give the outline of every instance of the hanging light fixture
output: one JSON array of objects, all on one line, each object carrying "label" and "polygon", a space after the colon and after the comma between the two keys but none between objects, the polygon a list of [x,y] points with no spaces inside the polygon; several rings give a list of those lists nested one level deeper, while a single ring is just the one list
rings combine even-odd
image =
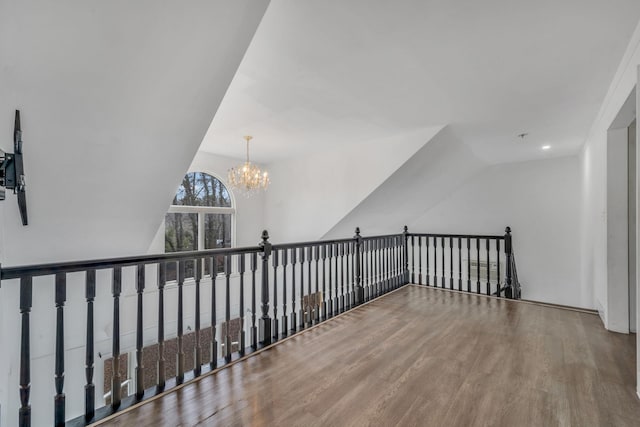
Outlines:
[{"label": "hanging light fixture", "polygon": [[246,162],[236,167],[232,168],[228,171],[228,181],[231,187],[248,196],[266,189],[270,183],[267,171],[263,172],[260,168],[250,162],[249,153],[249,143],[253,136],[245,136],[246,144]]}]

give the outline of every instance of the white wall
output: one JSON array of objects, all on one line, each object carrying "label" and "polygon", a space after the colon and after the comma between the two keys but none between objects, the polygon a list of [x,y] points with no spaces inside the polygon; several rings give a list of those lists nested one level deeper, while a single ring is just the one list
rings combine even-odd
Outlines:
[{"label": "white wall", "polygon": [[[608,322],[609,310],[619,310],[626,301],[609,301],[608,289],[607,246],[607,221],[608,217],[607,200],[607,155],[608,129],[617,127],[616,119],[638,83],[638,67],[640,63],[640,25],[635,31],[588,136],[581,153],[582,197],[582,216],[580,232],[582,244],[581,282],[594,290],[594,304],[600,311],[606,326]],[[640,357],[637,364],[637,378],[640,378]],[[640,344],[636,353],[640,356]],[[637,115],[637,105],[633,115]]]},{"label": "white wall", "polygon": [[[312,155],[273,162],[267,165],[272,183],[267,195],[267,203],[265,207],[266,225],[274,243],[319,239],[373,191],[442,128],[428,128],[390,138],[345,146],[339,150],[324,151],[320,150]],[[340,237],[351,236],[355,230],[351,229]]]},{"label": "white wall", "polygon": [[511,226],[519,278],[522,283],[523,299],[591,308],[591,292],[579,282],[579,190],[580,186],[578,157],[563,157],[553,159],[497,165],[486,168],[449,195],[442,201],[408,224],[410,231],[444,233],[503,234],[505,226]]},{"label": "white wall", "polygon": [[629,307],[628,300],[629,296],[628,219],[628,140],[628,129],[626,126],[618,129],[609,129],[608,134],[606,163],[607,169],[607,189],[606,194],[607,202],[607,244],[606,248],[607,258],[607,275],[606,310],[602,314],[604,323],[609,330],[625,333],[629,333]]}]

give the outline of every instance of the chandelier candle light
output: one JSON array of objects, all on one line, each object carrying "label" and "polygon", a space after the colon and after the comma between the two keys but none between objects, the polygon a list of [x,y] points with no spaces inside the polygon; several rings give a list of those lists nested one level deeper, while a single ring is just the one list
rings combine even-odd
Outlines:
[{"label": "chandelier candle light", "polygon": [[259,167],[251,163],[249,156],[249,143],[253,136],[245,136],[246,144],[246,162],[236,167],[232,168],[228,171],[228,181],[231,187],[248,196],[266,189],[270,183],[267,171],[262,172]]}]

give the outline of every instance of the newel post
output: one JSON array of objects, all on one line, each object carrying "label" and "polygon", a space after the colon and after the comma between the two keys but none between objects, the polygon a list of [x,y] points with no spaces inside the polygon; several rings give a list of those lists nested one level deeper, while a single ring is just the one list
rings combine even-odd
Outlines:
[{"label": "newel post", "polygon": [[405,225],[403,229],[404,243],[403,247],[404,265],[403,284],[407,284],[411,282],[409,282],[409,278],[408,249],[408,242],[409,236],[408,227]]},{"label": "newel post", "polygon": [[356,227],[354,236],[355,242],[355,252],[356,256],[355,269],[356,291],[356,305],[361,305],[364,301],[364,289],[362,285],[362,238],[360,234],[360,228]]},{"label": "newel post", "polygon": [[513,292],[512,263],[512,242],[511,229],[508,225],[505,230],[504,241],[505,239],[505,252],[506,262],[505,297],[510,299],[514,298]]},{"label": "newel post", "polygon": [[262,344],[267,345],[271,343],[272,336],[271,329],[271,320],[269,316],[269,273],[268,275],[269,260],[272,250],[272,244],[268,241],[269,237],[268,231],[264,230],[262,234],[262,241],[259,245],[262,249],[262,274],[261,305],[262,315],[261,320]]}]

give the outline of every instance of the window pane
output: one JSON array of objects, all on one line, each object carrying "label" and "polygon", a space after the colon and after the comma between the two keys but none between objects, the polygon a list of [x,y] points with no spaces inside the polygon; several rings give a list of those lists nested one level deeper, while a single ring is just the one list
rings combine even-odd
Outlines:
[{"label": "window pane", "polygon": [[231,214],[205,214],[204,223],[204,233],[205,249],[210,249],[231,247]]},{"label": "window pane", "polygon": [[205,173],[199,172],[192,172],[185,175],[173,201],[173,205],[194,206],[232,207],[230,195],[226,188],[221,181],[214,177]]},{"label": "window pane", "polygon": [[[204,221],[204,237],[205,249],[210,249],[231,247],[231,214],[205,214]],[[214,265],[217,273],[221,273],[224,272],[224,257],[220,256],[214,258]],[[210,274],[210,270],[208,262],[205,268],[205,274]]]},{"label": "window pane", "polygon": [[[165,253],[198,250],[198,215],[195,213],[167,213],[165,216]],[[176,263],[171,262],[167,264],[166,276],[167,280],[177,280],[177,267]],[[194,273],[194,264],[192,260],[185,263],[185,277],[193,277]]]}]

